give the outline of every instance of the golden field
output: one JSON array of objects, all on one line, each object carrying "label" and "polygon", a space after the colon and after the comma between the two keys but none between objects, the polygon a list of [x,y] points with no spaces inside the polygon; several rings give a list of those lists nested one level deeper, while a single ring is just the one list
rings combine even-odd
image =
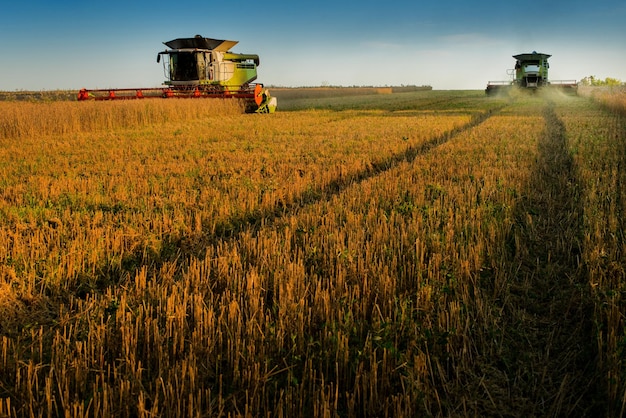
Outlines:
[{"label": "golden field", "polygon": [[0,416],[132,417],[461,416],[621,416],[626,414],[625,314],[626,298],[624,219],[626,103],[619,92],[570,97],[542,94],[495,98],[476,92],[417,91],[404,93],[284,99],[273,115],[242,114],[236,101],[160,100],[105,102],[0,103]]}]

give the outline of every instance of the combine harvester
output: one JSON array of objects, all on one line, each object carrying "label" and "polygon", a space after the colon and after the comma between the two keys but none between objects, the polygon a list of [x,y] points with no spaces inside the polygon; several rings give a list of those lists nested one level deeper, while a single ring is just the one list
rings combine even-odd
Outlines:
[{"label": "combine harvester", "polygon": [[229,51],[238,41],[210,39],[197,35],[193,38],[180,38],[164,43],[169,49],[157,54],[157,62],[163,61],[166,80],[163,87],[147,88],[103,89],[81,89],[78,94],[78,100],[120,100],[154,98],[228,98],[244,100],[247,113],[273,113],[277,106],[276,98],[271,97],[267,89],[261,84],[253,84],[257,77],[258,55],[233,53]]},{"label": "combine harvester", "polygon": [[549,80],[548,75],[549,64],[548,59],[552,55],[534,52],[526,53],[512,56],[516,59],[515,68],[506,71],[512,77],[512,81],[489,81],[485,91],[489,95],[503,92],[507,93],[513,88],[534,91],[538,89],[547,87],[552,88],[556,88],[569,93],[576,94],[578,86],[576,80],[561,80],[555,81]]}]

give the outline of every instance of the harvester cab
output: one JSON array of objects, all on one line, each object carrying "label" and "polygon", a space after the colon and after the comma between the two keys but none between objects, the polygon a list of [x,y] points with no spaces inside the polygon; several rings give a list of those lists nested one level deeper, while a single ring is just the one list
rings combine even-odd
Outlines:
[{"label": "harvester cab", "polygon": [[164,56],[164,71],[167,78],[166,85],[179,86],[183,85],[206,86],[216,91],[236,91],[248,85],[257,78],[257,67],[259,63],[259,55],[247,54],[238,54],[227,51],[239,42],[235,41],[210,39],[197,36],[193,38],[185,38],[177,39],[163,43],[171,49],[158,53],[157,62]]},{"label": "harvester cab", "polygon": [[548,84],[548,67],[549,69],[548,59],[551,55],[534,52],[529,54],[519,54],[512,57],[516,59],[515,70],[515,78],[514,83],[520,87],[533,89]]},{"label": "harvester cab", "polygon": [[525,53],[512,56],[516,61],[514,69],[506,71],[513,79],[509,81],[489,81],[486,90],[486,94],[493,94],[497,92],[507,92],[512,88],[516,87],[521,89],[534,91],[540,88],[547,87],[554,87],[559,88],[567,92],[577,93],[577,84],[576,80],[559,80],[553,81],[549,80],[548,75],[549,64],[548,59],[551,55],[534,51],[531,53]]},{"label": "harvester cab", "polygon": [[257,54],[240,54],[229,51],[238,41],[212,39],[197,35],[192,38],[180,38],[164,43],[169,49],[158,53],[157,62],[163,61],[165,77],[164,88],[130,89],[80,90],[78,100],[94,99],[99,100],[128,99],[140,99],[150,97],[233,98],[243,100],[247,112],[273,113],[277,107],[276,98],[271,97],[268,90],[258,83],[253,84],[257,77],[257,66],[261,63]]}]

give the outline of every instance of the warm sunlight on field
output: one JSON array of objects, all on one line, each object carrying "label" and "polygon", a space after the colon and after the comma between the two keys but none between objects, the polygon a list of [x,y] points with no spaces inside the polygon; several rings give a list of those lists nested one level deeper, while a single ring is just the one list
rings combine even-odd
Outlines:
[{"label": "warm sunlight on field", "polygon": [[585,97],[552,97],[539,94],[496,98],[477,92],[416,91],[404,93],[284,99],[275,115],[243,114],[235,101],[201,100],[24,103],[0,101],[0,416],[141,416],[277,416],[620,416],[626,407],[624,238],[626,117],[623,93],[590,93]]}]

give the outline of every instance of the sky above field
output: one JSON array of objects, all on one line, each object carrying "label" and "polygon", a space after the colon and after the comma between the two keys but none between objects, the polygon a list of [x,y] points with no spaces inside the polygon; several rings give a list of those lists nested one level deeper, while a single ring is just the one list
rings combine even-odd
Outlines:
[{"label": "sky above field", "polygon": [[3,41],[0,76],[0,91],[126,87],[156,87],[165,80],[162,64],[156,64],[156,54],[166,48],[162,42],[199,34],[206,37],[239,41],[233,52],[258,54],[261,60],[258,81],[270,85],[286,86],[353,85],[430,85],[437,89],[483,89],[489,80],[508,80],[507,71],[515,65],[512,55],[535,51],[550,54],[550,76],[551,80],[578,79],[590,75],[626,80],[626,4],[623,0],[599,0],[595,2],[578,0],[538,2],[441,0],[435,2],[413,1],[265,1],[218,2],[189,0],[180,2],[153,0],[66,1],[60,2],[22,0],[4,3],[0,17],[0,37]]}]

